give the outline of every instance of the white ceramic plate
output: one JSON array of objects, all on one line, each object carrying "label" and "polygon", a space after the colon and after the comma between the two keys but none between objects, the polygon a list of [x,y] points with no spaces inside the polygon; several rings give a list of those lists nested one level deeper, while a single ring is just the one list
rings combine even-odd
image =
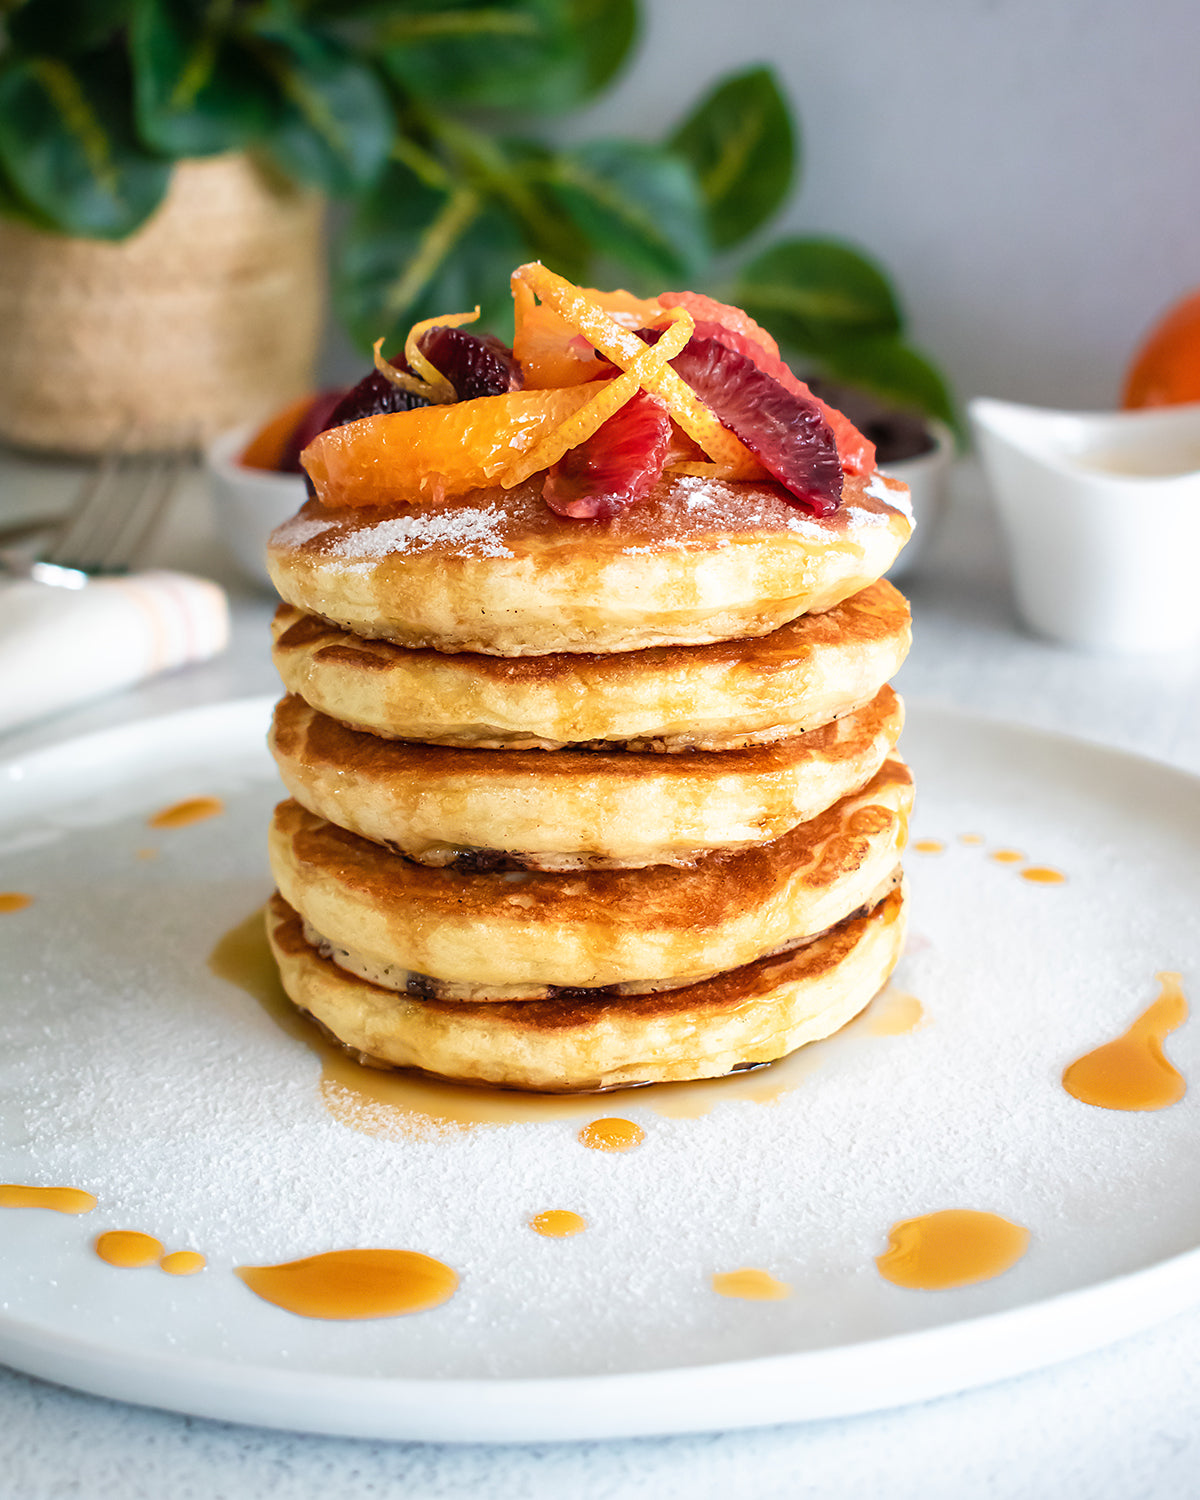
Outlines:
[{"label": "white ceramic plate", "polygon": [[[27,909],[1,916],[0,1180],[90,1188],[100,1206],[80,1219],[41,1210],[0,1210],[0,1357],[19,1369],[92,1392],[196,1414],[325,1433],[440,1440],[567,1439],[711,1429],[858,1412],[950,1392],[1070,1356],[1144,1327],[1200,1299],[1200,1134],[1196,1094],[1159,1113],[1116,1113],[1081,1105],[1059,1086],[1064,1064],[1125,1028],[1156,996],[1155,971],[1178,969],[1193,986],[1200,956],[1200,787],[1193,777],[1086,745],[927,709],[912,712],[904,743],[920,787],[914,838],[943,840],[944,853],[910,855],[914,936],[895,985],[921,999],[927,1021],[909,1035],[878,1035],[869,1016],[805,1055],[776,1103],[752,1102],[768,1074],[734,1079],[706,1114],[670,1119],[630,1093],[547,1119],[421,1138],[375,1118],[349,1129],[322,1102],[317,1056],[240,990],[208,972],[208,952],[267,895],[264,825],[278,788],[261,742],[268,706],[257,700],[161,719],[61,746],[0,769],[0,888],[35,895]],[[454,1266],[462,1285],[442,1308],[398,1319],[351,1323],[305,1321],[254,1298],[231,1268],[364,1244],[421,1250]],[[984,1284],[946,1292],[908,1292],[883,1281],[873,1264],[894,1221],[947,1206],[992,1210],[1030,1228],[1030,1250],[1014,1269]],[[135,1228],[208,1255],[208,1270],[189,1280],[107,1266],[91,1250],[96,1233]],[[624,1156],[585,1151],[576,1135],[585,1119],[616,1112],[644,1125],[645,1144]],[[788,1301],[734,1301],[713,1293],[713,1272],[761,1267],[794,1288]],[[145,826],[159,807],[198,794],[224,798],[225,815],[167,832]],[[527,1219],[547,1207],[578,1210],[589,1228],[567,1241],[535,1236]],[[1064,885],[1034,885],[988,855],[1005,846],[1068,875]],[[1188,1078],[1200,1077],[1200,1027],[1191,1022],[1168,1039],[1168,1053]]]}]

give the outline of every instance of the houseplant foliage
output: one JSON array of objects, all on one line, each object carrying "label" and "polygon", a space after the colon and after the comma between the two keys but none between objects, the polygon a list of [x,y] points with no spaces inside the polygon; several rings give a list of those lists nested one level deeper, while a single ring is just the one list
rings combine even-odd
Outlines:
[{"label": "houseplant foliage", "polygon": [[162,200],[174,160],[252,149],[293,180],[349,203],[333,266],[336,306],[364,348],[381,334],[398,335],[417,319],[481,302],[486,322],[504,325],[508,270],[535,257],[576,281],[622,281],[638,292],[685,284],[737,302],[768,327],[798,363],[946,418],[952,411],[937,370],[905,342],[902,316],[885,273],[860,251],[836,241],[797,237],[763,245],[758,233],[788,198],[797,177],[797,132],[790,110],[769,69],[755,68],[720,81],[661,142],[611,138],[568,145],[555,141],[551,118],[603,91],[629,55],[637,33],[637,0],[19,0],[8,3],[0,59],[0,214],[67,235],[120,240],[143,224]]}]

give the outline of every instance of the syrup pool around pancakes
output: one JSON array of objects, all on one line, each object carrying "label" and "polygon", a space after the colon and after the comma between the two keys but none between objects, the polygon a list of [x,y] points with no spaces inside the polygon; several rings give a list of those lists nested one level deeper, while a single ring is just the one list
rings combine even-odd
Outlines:
[{"label": "syrup pool around pancakes", "polygon": [[1161,986],[1160,995],[1121,1036],[1080,1057],[1066,1068],[1061,1079],[1065,1090],[1083,1103],[1112,1110],[1151,1111],[1166,1108],[1183,1097],[1187,1087],[1185,1079],[1163,1054],[1163,1039],[1188,1019],[1188,1005],[1181,987],[1181,976],[1174,972],[1160,972],[1156,977]]},{"label": "syrup pool around pancakes", "polygon": [[[285,1034],[302,1043],[321,1061],[320,1096],[327,1111],[345,1126],[369,1135],[404,1138],[508,1124],[597,1117],[599,1094],[539,1094],[448,1083],[400,1071],[365,1066],[320,1031],[314,1023],[296,1010],[282,989],[260,909],[222,937],[210,955],[209,966],[216,975],[251,995]],[[797,1087],[820,1066],[820,1050],[812,1045],[762,1069],[747,1070],[710,1081],[647,1085],[622,1092],[621,1098],[666,1118],[697,1118],[729,1099],[770,1105]]]},{"label": "syrup pool around pancakes", "polygon": [[906,1289],[927,1290],[951,1289],[991,1279],[1010,1268],[1024,1255],[1029,1243],[1029,1231],[998,1215],[974,1210],[950,1209],[900,1221],[891,1227],[887,1251],[876,1258],[876,1265],[883,1278]]},{"label": "syrup pool around pancakes", "polygon": [[446,1302],[458,1286],[458,1274],[442,1262],[415,1251],[371,1248],[334,1251],[276,1265],[236,1267],[235,1274],[261,1299],[303,1317],[331,1320],[358,1320],[391,1317],[430,1309]]}]

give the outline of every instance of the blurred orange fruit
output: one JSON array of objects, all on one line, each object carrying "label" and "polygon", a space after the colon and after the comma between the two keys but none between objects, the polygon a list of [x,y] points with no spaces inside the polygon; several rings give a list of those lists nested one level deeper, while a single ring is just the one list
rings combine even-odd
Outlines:
[{"label": "blurred orange fruit", "polygon": [[555,427],[572,417],[595,393],[585,386],[556,390],[521,391],[365,418],[323,432],[305,449],[302,460],[322,502],[328,507],[389,505],[395,502],[429,503],[497,482],[511,464]]},{"label": "blurred orange fruit", "polygon": [[1125,409],[1170,405],[1200,400],[1200,289],[1175,304],[1153,328],[1138,350],[1128,370],[1121,403]]}]

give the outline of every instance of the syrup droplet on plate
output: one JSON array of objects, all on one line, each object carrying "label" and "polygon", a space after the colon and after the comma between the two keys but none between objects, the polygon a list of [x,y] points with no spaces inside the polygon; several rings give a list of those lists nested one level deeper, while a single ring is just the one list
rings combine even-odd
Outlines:
[{"label": "syrup droplet on plate", "polygon": [[97,1198],[88,1191],[67,1187],[42,1187],[17,1184],[0,1184],[0,1208],[40,1207],[66,1214],[77,1215],[92,1211],[97,1205]]},{"label": "syrup droplet on plate", "polygon": [[1102,1108],[1129,1111],[1151,1111],[1165,1108],[1181,1099],[1186,1091],[1186,1080],[1163,1055],[1162,1040],[1188,1018],[1188,1007],[1177,972],[1163,972],[1156,976],[1162,989],[1159,996],[1120,1037],[1078,1058],[1063,1071],[1062,1083],[1067,1092],[1082,1102]]},{"label": "syrup droplet on plate", "polygon": [[923,1004],[916,996],[886,988],[881,995],[873,1002],[867,1014],[867,1027],[870,1034],[876,1036],[897,1036],[911,1033],[926,1019]]},{"label": "syrup droplet on plate", "polygon": [[559,1238],[572,1236],[582,1232],[586,1227],[586,1221],[579,1215],[569,1210],[547,1210],[536,1215],[529,1222],[529,1226],[538,1234],[547,1237]]},{"label": "syrup droplet on plate", "polygon": [[458,1275],[446,1264],[418,1252],[390,1249],[352,1249],[325,1253],[277,1265],[236,1267],[234,1272],[259,1298],[300,1316],[330,1320],[355,1320],[384,1318],[431,1309],[447,1301],[458,1286]]},{"label": "syrup droplet on plate", "polygon": [[1029,1241],[1029,1230],[995,1214],[954,1208],[897,1222],[889,1231],[888,1249],[875,1260],[882,1277],[900,1287],[929,1290],[948,1289],[988,1280],[1006,1271],[1024,1255]]},{"label": "syrup droplet on plate", "polygon": [[179,802],[159,811],[147,820],[150,827],[160,829],[177,829],[221,814],[224,810],[224,804],[221,799],[210,796],[201,796]]},{"label": "syrup droplet on plate", "polygon": [[713,1290],[724,1297],[746,1300],[783,1300],[792,1296],[792,1286],[776,1279],[763,1269],[743,1268],[732,1272],[713,1274],[712,1279]]},{"label": "syrup droplet on plate", "polygon": [[139,1268],[158,1261],[163,1254],[164,1247],[160,1241],[150,1235],[135,1231],[114,1230],[103,1233],[95,1241],[95,1253],[107,1263],[117,1268]]},{"label": "syrup droplet on plate", "polygon": [[204,1269],[207,1263],[205,1256],[199,1252],[188,1250],[180,1250],[163,1255],[158,1264],[164,1272],[176,1276],[190,1276]]},{"label": "syrup droplet on plate", "polygon": [[[327,1112],[345,1127],[376,1137],[408,1139],[495,1126],[585,1117],[594,1113],[599,1095],[589,1093],[553,1095],[451,1083],[409,1071],[365,1066],[300,1013],[284,993],[266,937],[263,912],[258,910],[222,936],[208,958],[211,972],[249,994],[286,1036],[304,1044],[321,1063],[319,1096]],[[637,1103],[667,1118],[697,1118],[730,1099],[770,1105],[799,1086],[819,1068],[822,1055],[819,1045],[810,1045],[769,1066],[739,1071],[713,1080],[650,1085],[637,1088]]]},{"label": "syrup droplet on plate", "polygon": [[958,840],[962,845],[969,846],[982,846],[986,841],[982,835],[974,833],[966,833],[958,836]]},{"label": "syrup droplet on plate", "polygon": [[34,896],[21,892],[9,891],[11,892],[0,892],[0,914],[17,912],[26,908],[32,904]]},{"label": "syrup droplet on plate", "polygon": [[155,859],[159,857],[160,851],[154,847],[145,847],[135,850],[135,856],[137,859],[142,861]]},{"label": "syrup droplet on plate", "polygon": [[943,841],[935,839],[922,839],[914,842],[912,848],[917,852],[925,854],[939,854],[944,852],[946,846]]},{"label": "syrup droplet on plate", "polygon": [[644,1139],[644,1130],[634,1122],[618,1117],[607,1117],[592,1121],[579,1132],[578,1139],[586,1148],[608,1152],[624,1152],[639,1146]]},{"label": "syrup droplet on plate", "polygon": [[1060,872],[1048,867],[1032,866],[1019,872],[1022,878],[1033,883],[1044,884],[1057,884],[1066,882],[1066,876]]},{"label": "syrup droplet on plate", "polygon": [[992,853],[990,857],[994,862],[1005,864],[1024,862],[1026,856],[1019,851],[1012,849],[1000,849]]}]

